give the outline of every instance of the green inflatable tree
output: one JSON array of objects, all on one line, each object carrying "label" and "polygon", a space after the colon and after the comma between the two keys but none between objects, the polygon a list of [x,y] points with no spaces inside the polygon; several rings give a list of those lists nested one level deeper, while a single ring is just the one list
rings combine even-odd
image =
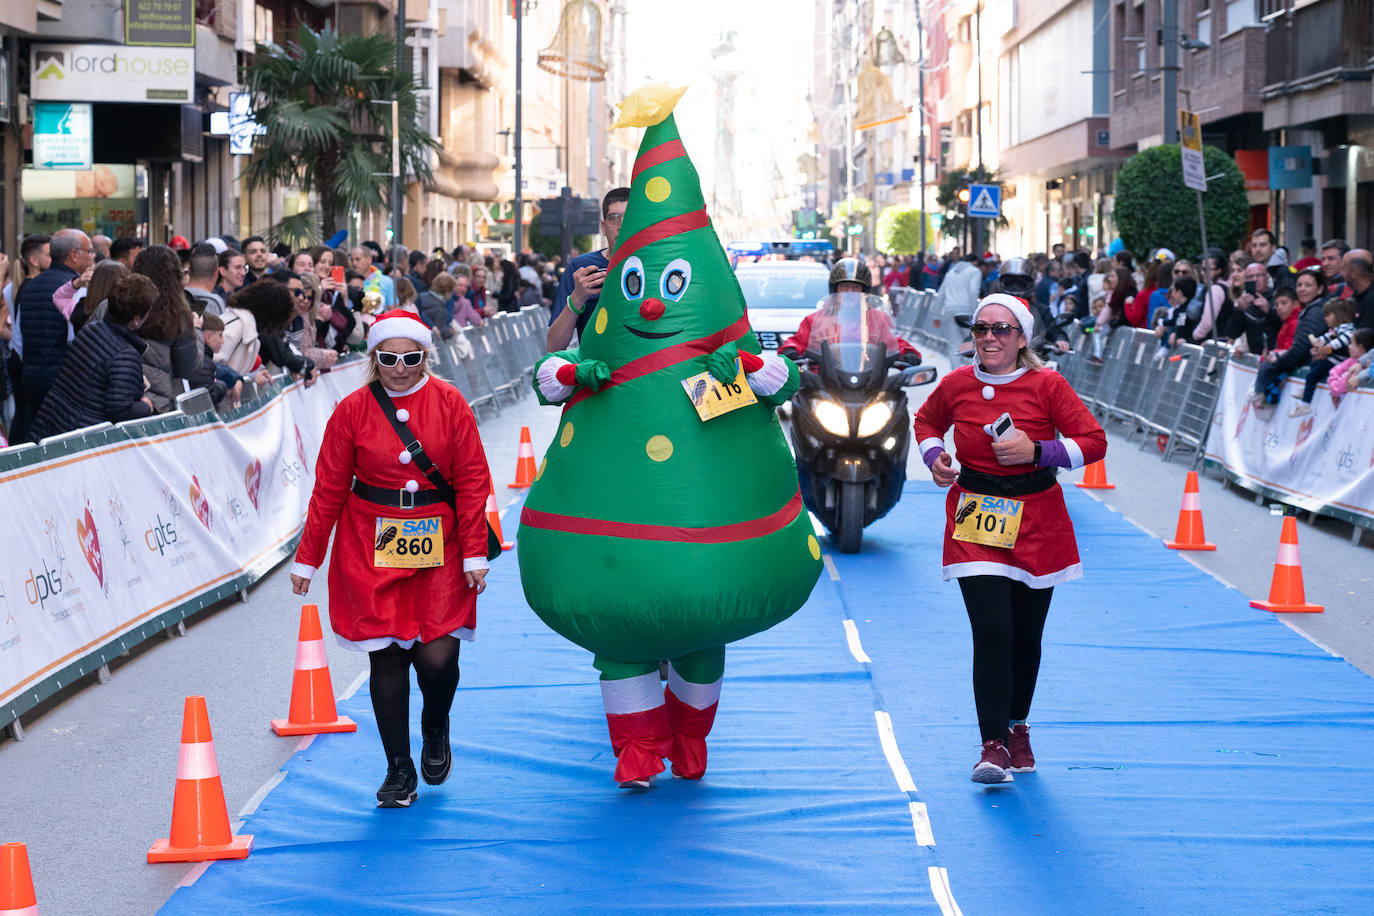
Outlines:
[{"label": "green inflatable tree", "polygon": [[[763,356],[749,326],[742,293],[707,215],[698,177],[680,139],[671,111],[680,93],[658,89],[633,94],[621,108],[621,121],[647,128],[634,169],[630,199],[601,295],[578,349],[550,355],[536,367],[536,388],[542,400],[555,389],[564,408],[562,423],[526,500],[517,539],[521,577],[528,603],[552,629],[596,654],[621,784],[647,782],[670,754],[678,774],[697,779],[705,769],[705,739],[718,695],[725,644],[766,629],[794,613],[807,598],[821,570],[820,548],[802,505],[794,464],[773,408],[797,387],[796,367],[775,355]],[[703,420],[696,404],[730,399],[731,389],[748,404]],[[781,373],[771,394],[754,396],[744,372]],[[673,661],[667,703],[657,675],[660,659]]]},{"label": "green inflatable tree", "polygon": [[[1183,185],[1180,147],[1176,145],[1161,145],[1141,151],[1125,162],[1117,178],[1113,215],[1123,244],[1141,258],[1156,248],[1165,247],[1184,257],[1195,257],[1203,251],[1195,191]],[[1202,195],[1208,244],[1229,252],[1240,246],[1248,224],[1248,206],[1243,175],[1233,158],[1215,147],[1204,146],[1203,151],[1208,190]]]}]

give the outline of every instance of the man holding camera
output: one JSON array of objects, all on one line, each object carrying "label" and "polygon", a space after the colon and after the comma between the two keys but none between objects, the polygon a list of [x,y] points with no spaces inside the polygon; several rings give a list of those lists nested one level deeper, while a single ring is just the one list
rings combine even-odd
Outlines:
[{"label": "man holding camera", "polygon": [[1240,318],[1233,326],[1227,336],[1234,338],[1244,337],[1249,352],[1261,356],[1273,347],[1282,322],[1274,307],[1270,276],[1264,264],[1253,260],[1245,269],[1243,294],[1237,299],[1236,306]]}]

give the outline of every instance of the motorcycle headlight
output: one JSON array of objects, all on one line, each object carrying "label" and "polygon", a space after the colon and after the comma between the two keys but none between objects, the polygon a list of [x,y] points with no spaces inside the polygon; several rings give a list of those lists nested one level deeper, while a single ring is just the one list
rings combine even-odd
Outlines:
[{"label": "motorcycle headlight", "polygon": [[864,408],[860,415],[858,427],[858,437],[866,437],[874,435],[881,431],[892,418],[893,412],[890,404],[885,401],[877,401]]},{"label": "motorcycle headlight", "polygon": [[825,400],[819,400],[813,406],[813,411],[819,423],[829,432],[837,436],[850,436],[850,429],[848,415],[844,408],[831,401]]}]

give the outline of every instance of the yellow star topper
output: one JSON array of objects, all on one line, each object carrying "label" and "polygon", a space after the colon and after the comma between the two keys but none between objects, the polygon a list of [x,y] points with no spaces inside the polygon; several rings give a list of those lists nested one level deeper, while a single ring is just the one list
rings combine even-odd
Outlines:
[{"label": "yellow star topper", "polygon": [[672,113],[675,106],[688,87],[673,87],[663,83],[652,83],[635,90],[620,104],[618,118],[611,126],[612,129],[631,127],[648,127],[661,123]]}]

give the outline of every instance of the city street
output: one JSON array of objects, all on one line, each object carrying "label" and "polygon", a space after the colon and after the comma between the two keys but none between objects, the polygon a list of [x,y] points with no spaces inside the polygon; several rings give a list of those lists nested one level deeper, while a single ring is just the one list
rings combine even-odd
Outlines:
[{"label": "city street", "polygon": [[[7,798],[5,838],[27,842],[42,913],[151,913],[197,868],[145,864],[147,845],[167,833],[184,695],[206,695],[230,815],[251,813],[284,777],[314,759],[311,742],[275,737],[267,720],[286,714],[299,611],[283,565],[252,589],[247,604],[229,603],[188,620],[187,636],[153,641],[116,666],[108,683],[88,682],[25,718],[26,741],[0,741],[0,792]],[[953,643],[927,661],[891,658],[901,633],[866,626],[864,609],[872,600],[889,607],[894,595],[908,614],[940,606],[962,618],[953,584],[939,584],[932,548],[938,551],[938,501],[931,495],[910,495],[893,515],[869,529],[865,552],[855,557],[832,555],[847,609],[872,656],[875,685],[892,676],[901,685],[925,664],[951,666],[929,671],[932,683],[944,685],[935,710],[917,708],[909,684],[885,694],[906,763],[923,787],[941,772],[951,792],[982,793],[966,781],[967,760],[976,744],[966,686],[966,626],[947,630]],[[1325,614],[1282,619],[1317,646],[1374,673],[1374,635],[1370,626],[1369,547],[1354,547],[1343,524],[1300,525],[1308,600],[1326,605]],[[1232,617],[1269,625],[1271,614],[1244,608],[1243,598],[1267,593],[1281,520],[1251,499],[1206,478],[1201,489],[1208,536],[1220,549],[1185,558],[1213,578],[1234,586]],[[1172,537],[1186,467],[1162,463],[1154,450],[1113,432],[1106,467],[1118,488],[1091,496],[1153,538]],[[1141,622],[1172,620],[1173,609],[1150,598],[1164,585],[1155,574],[1137,579],[1116,535],[1102,534],[1095,515],[1080,537],[1088,586],[1098,576],[1121,585],[1110,592],[1091,591],[1102,613]],[[539,455],[556,432],[558,412],[527,398],[480,424],[501,504],[519,497],[510,488],[520,427],[529,426]],[[523,608],[512,554],[496,563],[489,604],[529,619],[492,621],[490,632],[554,638]],[[464,679],[456,709],[464,708],[464,687],[489,683],[496,671],[519,669],[518,648],[481,635],[463,650]],[[326,637],[335,691],[366,706],[365,657],[341,649]],[[1093,687],[1072,670],[1054,669],[1047,714],[1057,717]],[[1345,668],[1341,701],[1367,716],[1374,694],[1367,678]],[[349,773],[369,786],[363,795],[346,789],[328,800],[342,811],[368,817],[374,772]],[[358,736],[318,737],[322,749],[350,739],[375,749],[375,729],[364,707]],[[581,791],[614,793],[603,766],[594,760]],[[979,833],[941,836],[940,813],[927,798],[940,841],[967,843],[977,856]],[[1051,612],[1051,632],[1059,609],[1073,607],[1090,592],[1066,586]],[[982,877],[950,870],[955,899],[962,899]],[[928,474],[912,454],[911,494],[929,493]],[[1067,888],[1101,880],[1067,867],[1056,875]],[[1225,630],[1205,629],[1195,639],[1220,651],[1227,647]],[[1141,538],[1141,562],[1167,561],[1169,552]],[[1074,516],[1092,504],[1084,491],[1069,487]],[[580,735],[585,745],[606,757],[602,733]],[[1196,671],[1196,682],[1175,687],[1205,693],[1209,673]],[[891,775],[873,768],[873,790],[889,790]],[[720,759],[719,779],[734,782],[728,749]],[[1132,801],[1107,789],[1116,811],[1130,813]],[[591,685],[591,666],[573,660],[574,676]],[[1151,906],[1152,911],[1198,911],[1181,898],[1176,906]],[[220,863],[210,873],[224,880],[240,863]],[[1300,782],[1284,805],[1305,805]],[[514,540],[516,515],[505,515],[506,539]],[[910,566],[918,545],[930,568]],[[1050,901],[1040,900],[1021,909],[1051,912]],[[927,727],[939,730],[941,744],[926,745]],[[1295,636],[1288,639],[1294,652],[1309,652]],[[923,724],[899,728],[914,713]],[[487,900],[486,912],[503,909],[499,901]],[[312,595],[325,610],[328,595]],[[1208,657],[1225,665],[1225,651]],[[826,575],[812,602],[821,600]],[[1367,836],[1357,847],[1369,854]]]}]

